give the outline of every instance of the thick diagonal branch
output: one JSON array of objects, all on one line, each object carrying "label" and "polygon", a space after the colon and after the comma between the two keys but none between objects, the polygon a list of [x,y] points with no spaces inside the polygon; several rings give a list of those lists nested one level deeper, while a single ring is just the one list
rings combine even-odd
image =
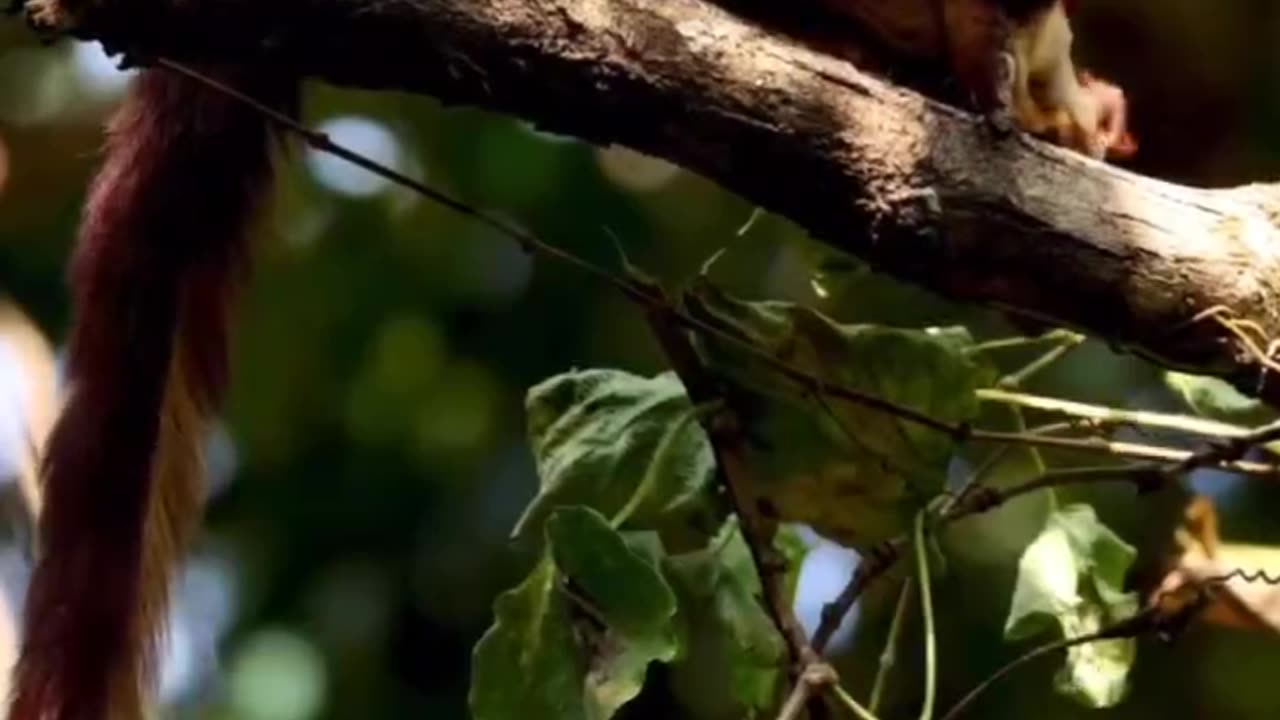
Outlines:
[{"label": "thick diagonal branch", "polygon": [[702,0],[222,0],[217,3],[177,3],[172,0],[117,0],[92,17],[88,33],[178,59],[276,63],[338,84],[414,91],[524,117],[548,129],[600,143],[615,142],[670,159],[802,225],[817,238],[869,260],[876,268],[961,300],[980,302],[1080,328],[1168,365],[1219,374],[1274,401],[1280,400],[1280,383],[1259,358],[1280,330],[1280,240],[1275,223],[1280,193],[1268,186],[1218,190],[1191,189],[1137,176],[1016,136],[999,140],[972,117],[856,70],[853,66]]}]

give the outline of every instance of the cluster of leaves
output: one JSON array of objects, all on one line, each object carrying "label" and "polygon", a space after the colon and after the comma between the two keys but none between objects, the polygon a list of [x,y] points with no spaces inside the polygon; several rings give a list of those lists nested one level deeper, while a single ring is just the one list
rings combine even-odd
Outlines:
[{"label": "cluster of leaves", "polygon": [[[683,298],[686,312],[717,331],[696,336],[701,360],[723,385],[724,403],[695,407],[672,372],[647,378],[616,370],[594,369],[564,373],[531,388],[527,400],[529,438],[542,486],[514,530],[517,537],[541,545],[541,558],[525,581],[496,600],[494,624],[475,648],[470,706],[476,719],[611,717],[651,682],[662,682],[686,718],[758,717],[776,707],[787,664],[784,640],[757,598],[761,584],[744,540],[716,482],[716,460],[700,421],[712,413],[732,411],[742,429],[755,492],[787,523],[803,524],[846,546],[864,550],[909,531],[912,518],[944,492],[956,437],[899,415],[831,396],[824,388],[841,386],[957,427],[978,417],[978,390],[994,383],[998,374],[964,328],[907,329],[838,323],[809,308],[783,302],[741,302],[700,281]],[[1006,628],[1009,639],[1023,638],[1056,625],[1066,637],[1086,633],[1137,611],[1137,598],[1122,587],[1135,551],[1101,524],[1088,506],[1074,505],[1054,510],[1022,559]],[[1059,677],[1060,690],[1093,706],[1112,706],[1123,696],[1133,641],[1117,640],[1073,649]],[[796,572],[806,546],[784,529],[776,541]],[[801,371],[819,385],[779,370],[779,363]]]},{"label": "cluster of leaves", "polygon": [[[646,379],[618,371],[590,370],[557,376],[531,389],[528,398],[529,431],[542,482],[541,490],[518,524],[515,535],[542,541],[542,557],[523,583],[496,600],[494,625],[475,649],[471,703],[475,718],[607,718],[641,691],[650,662],[668,663],[670,689],[696,702],[706,697],[726,697],[727,708],[703,708],[702,716],[741,715],[770,707],[778,690],[786,649],[758,601],[760,582],[735,519],[724,510],[715,491],[713,455],[696,421],[699,414],[672,373]],[[779,546],[797,568],[805,546],[782,534]],[[707,667],[721,669],[723,674],[707,676]],[[707,693],[708,683],[720,683],[717,692]]]}]

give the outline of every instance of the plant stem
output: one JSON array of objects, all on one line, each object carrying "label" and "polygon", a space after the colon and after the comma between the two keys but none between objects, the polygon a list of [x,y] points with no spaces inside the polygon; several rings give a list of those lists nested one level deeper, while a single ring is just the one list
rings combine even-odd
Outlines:
[{"label": "plant stem", "polygon": [[873,711],[863,706],[859,703],[842,687],[835,684],[832,688],[832,693],[840,702],[846,708],[856,717],[860,720],[880,720]]},{"label": "plant stem", "polygon": [[[996,387],[1008,391],[1018,391],[1033,377],[1058,361],[1084,341],[1084,336],[1071,333],[1062,337],[1060,343],[1043,354],[1019,370],[1009,374],[999,380]],[[1028,456],[1037,475],[1042,475],[1048,470],[1042,454],[1036,446],[1028,445],[1027,450]],[[1028,432],[1028,424],[1022,408],[1012,404],[1009,408],[1016,430],[1023,435]],[[1057,498],[1053,492],[1048,492],[1048,503],[1050,511],[1057,505]]]},{"label": "plant stem", "polygon": [[1218,421],[1190,416],[1138,410],[1126,410],[1024,393],[1001,388],[986,388],[975,391],[979,400],[985,402],[995,402],[1077,418],[1107,423],[1133,425],[1178,431],[1196,435],[1220,438],[1234,438],[1245,437],[1251,432],[1250,428]]},{"label": "plant stem", "polygon": [[880,657],[878,669],[874,679],[868,707],[872,713],[879,712],[888,679],[897,661],[897,648],[907,606],[909,605],[912,588],[911,578],[906,578],[903,582],[899,592],[885,644]]},{"label": "plant stem", "polygon": [[928,509],[923,509],[916,515],[913,532],[913,542],[923,624],[925,659],[924,697],[920,714],[920,720],[932,720],[934,709],[937,681],[937,657],[935,619],[932,602],[928,549],[925,542],[925,524],[928,513]]},{"label": "plant stem", "polygon": [[1018,336],[987,341],[977,344],[966,350],[966,354],[977,354],[1012,349],[1018,349],[1052,343],[1062,343],[1071,338],[1084,338],[1080,335],[1064,329],[1056,329],[1037,337]]},{"label": "plant stem", "polygon": [[[803,676],[794,678],[797,685],[814,684],[803,675],[804,670],[814,666],[818,659],[801,624],[795,615],[786,579],[787,568],[773,544],[776,531],[776,522],[762,515],[757,498],[758,485],[746,456],[746,441],[738,418],[696,352],[685,328],[665,305],[654,304],[646,315],[649,325],[695,407],[713,406],[721,410],[717,413],[702,413],[699,417],[715,459],[718,484],[726,491],[761,584],[763,605],[790,652],[792,666]],[[805,696],[811,720],[824,720],[828,714],[821,698],[802,688],[796,691]],[[655,289],[658,298],[662,300],[661,291]]]},{"label": "plant stem", "polygon": [[1114,457],[1174,464],[1181,464],[1195,460],[1197,467],[1212,467],[1258,477],[1280,478],[1280,467],[1275,464],[1240,460],[1227,457],[1218,457],[1208,453],[1197,453],[1161,446],[1108,440],[1104,438],[1080,438],[1036,435],[1028,433],[974,430],[970,434],[970,438],[975,441],[1008,444],[1019,444],[1110,455]]},{"label": "plant stem", "polygon": [[1057,362],[1080,345],[1086,339],[1081,335],[1072,333],[1062,337],[1059,344],[1048,351],[1019,370],[1006,376],[1000,380],[999,386],[1004,388],[1013,389],[1021,388],[1028,380]]}]

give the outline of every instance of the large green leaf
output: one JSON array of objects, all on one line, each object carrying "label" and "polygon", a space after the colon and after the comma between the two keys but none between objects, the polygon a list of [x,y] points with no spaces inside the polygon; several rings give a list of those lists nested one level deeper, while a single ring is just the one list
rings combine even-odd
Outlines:
[{"label": "large green leaf", "polygon": [[[849,546],[866,547],[906,531],[916,511],[942,488],[954,444],[951,436],[878,409],[847,401],[790,379],[769,363],[734,343],[704,332],[698,343],[707,363],[732,384],[737,408],[744,411],[752,452],[749,465],[758,473],[761,491],[787,520],[806,523],[821,533]],[[969,421],[979,412],[975,390],[994,381],[994,368],[965,351],[974,343],[964,328],[914,330],[865,325],[840,325],[811,309],[786,302],[739,302],[701,281],[684,298],[689,311],[711,325],[828,384],[846,387],[954,425]]]},{"label": "large green leaf", "polygon": [[[539,493],[519,520],[514,533],[522,537],[536,537],[549,514],[558,506],[580,504],[589,506],[612,518],[621,512],[628,528],[654,528],[673,522],[673,516],[697,515],[706,508],[714,477],[714,458],[681,382],[672,373],[646,378],[617,370],[586,370],[566,373],[547,380],[530,389],[527,398],[528,433],[541,482]],[[715,531],[718,520],[714,520],[707,535]]]},{"label": "large green leaf", "polygon": [[[1085,636],[1138,612],[1137,594],[1123,591],[1124,576],[1137,554],[1133,548],[1100,522],[1091,506],[1076,503],[1051,513],[1042,532],[1026,549],[1020,561],[1017,581],[1005,629],[1006,639],[1021,639],[1057,626],[1064,638]],[[1058,690],[1091,707],[1112,707],[1120,701],[1127,690],[1127,675],[1136,654],[1136,640],[1118,639],[1082,644],[1069,649],[1066,661],[1055,680]]]},{"label": "large green leaf", "polygon": [[604,517],[587,507],[568,507],[555,511],[546,521],[547,554],[523,584],[499,597],[495,605],[495,623],[475,647],[470,702],[475,720],[606,720],[641,691],[649,663],[671,661],[680,651],[675,627],[676,597],[649,557],[635,551]]},{"label": "large green leaf", "polygon": [[[787,646],[762,604],[760,582],[748,548],[734,519],[729,519],[708,548],[668,557],[664,563],[665,573],[679,598],[679,625],[684,635],[682,656],[671,665],[669,675],[673,690],[691,720],[723,720],[758,717],[775,709],[787,664]],[[782,530],[774,544],[786,558],[793,575],[787,579],[792,589],[807,546],[789,530]]]}]

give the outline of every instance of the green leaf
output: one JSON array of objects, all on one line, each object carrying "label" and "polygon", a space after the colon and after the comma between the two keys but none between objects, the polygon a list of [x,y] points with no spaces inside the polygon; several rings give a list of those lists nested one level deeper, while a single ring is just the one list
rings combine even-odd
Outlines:
[{"label": "green leaf", "polygon": [[557,572],[549,558],[544,558],[521,584],[499,596],[494,605],[495,622],[476,645],[473,654],[469,703],[474,720],[584,720],[588,717],[583,699],[583,679],[587,665],[578,644],[566,597],[557,588]]},{"label": "green leaf", "polygon": [[[758,474],[761,494],[773,503],[782,519],[808,524],[821,533],[848,546],[865,548],[906,531],[916,511],[942,489],[955,442],[949,435],[876,409],[822,393],[788,378],[764,360],[725,340],[704,333],[698,342],[706,362],[734,386],[736,407],[742,409],[752,450],[749,464]],[[684,299],[689,311],[704,321],[829,384],[843,386],[954,425],[972,420],[979,410],[975,389],[992,383],[996,373],[984,357],[966,352],[974,343],[964,328],[914,330],[867,325],[840,325],[810,308],[783,302],[745,302],[734,299],[701,280]]]},{"label": "green leaf", "polygon": [[[1012,603],[1005,627],[1006,640],[1023,639],[1056,626],[1065,638],[1085,636],[1138,612],[1137,594],[1123,591],[1124,577],[1137,551],[1101,523],[1089,505],[1074,504],[1052,513],[1040,535],[1026,548],[1020,562]],[[1064,665],[1055,678],[1056,689],[1091,707],[1112,707],[1120,701],[1127,690],[1127,675],[1136,654],[1136,640],[1130,638],[1087,643],[1070,648]]]},{"label": "green leaf", "polygon": [[670,660],[676,651],[671,622],[676,610],[675,597],[656,567],[649,559],[633,550],[621,534],[614,530],[603,516],[590,508],[572,507],[559,510],[547,522],[547,535],[556,565],[573,582],[593,608],[608,624],[609,628],[624,637],[628,645],[658,660]]},{"label": "green leaf", "polygon": [[[682,385],[672,372],[647,378],[616,370],[588,370],[565,373],[547,380],[530,389],[526,400],[528,433],[540,479],[540,489],[513,531],[518,537],[539,537],[539,529],[556,506],[587,505],[612,518],[622,513],[627,528],[661,528],[682,515],[698,516],[709,507],[714,475],[714,457]],[[715,518],[707,535],[719,524]]]},{"label": "green leaf", "polygon": [[1257,399],[1245,396],[1228,383],[1220,378],[1187,374],[1174,371],[1165,371],[1164,378],[1166,385],[1194,412],[1200,416],[1227,422],[1253,425],[1271,421],[1277,418],[1273,410]]},{"label": "green leaf", "polygon": [[521,585],[497,598],[494,622],[474,650],[470,704],[475,720],[606,720],[643,689],[649,663],[674,660],[680,650],[675,626],[676,596],[648,555],[654,544],[639,538],[640,554],[599,513],[581,506],[556,510],[546,522],[547,555]]},{"label": "green leaf", "polygon": [[[723,720],[760,717],[776,708],[788,661],[787,646],[761,603],[761,586],[752,559],[735,519],[729,519],[708,548],[666,558],[664,571],[679,598],[679,622],[685,638],[683,655],[670,666],[669,676],[672,688],[687,717],[698,720]],[[790,530],[783,530],[775,544],[791,564],[793,578],[807,548]]]}]

